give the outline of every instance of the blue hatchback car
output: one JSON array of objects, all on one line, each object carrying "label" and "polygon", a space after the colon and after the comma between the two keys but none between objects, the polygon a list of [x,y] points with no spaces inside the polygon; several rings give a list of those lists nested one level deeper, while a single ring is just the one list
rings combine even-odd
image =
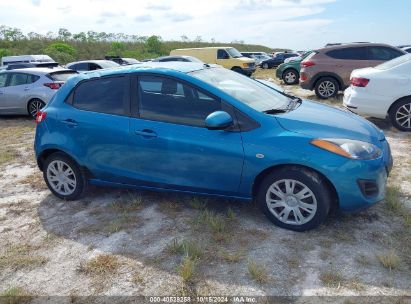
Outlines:
[{"label": "blue hatchback car", "polygon": [[278,226],[297,231],[312,229],[323,222],[332,207],[351,212],[372,205],[384,199],[387,176],[393,164],[389,146],[382,131],[366,120],[350,112],[288,95],[257,81],[223,68],[196,63],[167,62],[163,63],[148,62],[130,66],[81,74],[69,79],[44,109],[38,113],[35,149],[38,165],[50,190],[60,198],[68,200],[78,199],[85,194],[88,184],[165,191],[173,191],[245,200],[255,199],[268,218]]}]

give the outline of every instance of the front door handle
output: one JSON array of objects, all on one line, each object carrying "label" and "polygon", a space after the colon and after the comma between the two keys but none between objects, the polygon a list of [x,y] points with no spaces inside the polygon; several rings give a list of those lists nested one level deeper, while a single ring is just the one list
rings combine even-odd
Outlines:
[{"label": "front door handle", "polygon": [[31,89],[29,87],[25,87],[24,90],[25,91],[29,91]]},{"label": "front door handle", "polygon": [[77,121],[76,121],[72,119],[65,119],[67,120],[62,120],[62,123],[66,124],[68,126],[72,127],[76,127],[78,125]]},{"label": "front door handle", "polygon": [[146,129],[142,129],[144,130],[136,130],[135,133],[137,135],[139,135],[145,138],[152,138],[157,137],[157,133],[152,130]]}]

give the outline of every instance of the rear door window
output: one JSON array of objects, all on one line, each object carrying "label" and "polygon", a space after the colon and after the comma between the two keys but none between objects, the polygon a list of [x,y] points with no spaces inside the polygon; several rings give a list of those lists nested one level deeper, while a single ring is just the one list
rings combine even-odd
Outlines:
[{"label": "rear door window", "polygon": [[86,81],[80,84],[75,90],[73,98],[73,106],[79,109],[96,112],[119,115],[128,115],[129,104],[128,93],[129,83],[128,78],[122,76],[117,77],[109,77]]},{"label": "rear door window", "polygon": [[335,59],[348,60],[368,60],[367,55],[367,49],[364,47],[348,47],[350,48],[345,48],[337,49],[326,52],[326,55],[330,57]]},{"label": "rear door window", "polygon": [[[32,75],[30,75],[19,73],[12,73],[10,78],[9,85],[10,86],[16,86],[23,85],[27,84],[29,80],[28,77]],[[31,80],[31,77],[30,78]]]},{"label": "rear door window", "polygon": [[90,71],[95,70],[103,69],[102,68],[102,67],[95,63],[90,63],[89,65],[89,69]]}]

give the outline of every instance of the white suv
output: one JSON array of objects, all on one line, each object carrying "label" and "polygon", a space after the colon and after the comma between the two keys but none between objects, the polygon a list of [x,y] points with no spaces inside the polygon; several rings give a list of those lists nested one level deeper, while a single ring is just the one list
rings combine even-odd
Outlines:
[{"label": "white suv", "polygon": [[351,83],[350,87],[345,90],[343,104],[350,110],[361,115],[379,118],[385,118],[388,116],[393,126],[402,131],[411,131],[411,54],[407,54],[381,64],[373,68],[358,69],[353,71],[350,78]]}]

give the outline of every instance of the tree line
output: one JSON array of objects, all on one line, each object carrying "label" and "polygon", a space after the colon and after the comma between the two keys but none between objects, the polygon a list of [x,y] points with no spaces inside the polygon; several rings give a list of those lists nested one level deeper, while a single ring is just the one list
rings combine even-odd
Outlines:
[{"label": "tree line", "polygon": [[270,52],[280,50],[259,45],[247,44],[242,41],[233,41],[229,43],[223,43],[217,42],[213,39],[209,42],[203,41],[200,35],[191,40],[185,35],[181,35],[181,41],[164,41],[161,36],[154,35],[150,36],[129,35],[122,33],[111,33],[90,31],[77,33],[72,33],[65,28],[61,28],[56,32],[51,31],[44,35],[39,33],[31,32],[24,34],[20,29],[6,26],[0,24],[0,57],[14,55],[37,54],[46,54],[50,56],[58,62],[62,64],[77,60],[96,59],[103,59],[105,55],[135,58],[139,60],[153,58],[169,54],[171,50],[178,48],[185,48],[215,46],[230,46],[234,47],[240,51],[259,51]]}]

